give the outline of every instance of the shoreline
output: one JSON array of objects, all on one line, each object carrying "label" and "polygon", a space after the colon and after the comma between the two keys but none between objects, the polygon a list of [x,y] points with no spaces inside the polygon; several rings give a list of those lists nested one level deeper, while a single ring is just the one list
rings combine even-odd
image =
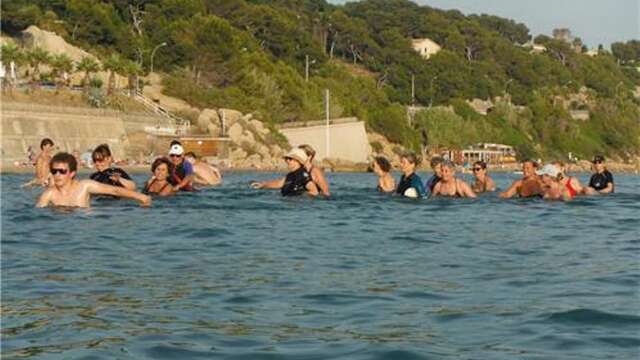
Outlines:
[{"label": "shoreline", "polygon": [[[0,176],[5,174],[12,175],[35,174],[35,166],[17,166],[14,164],[2,164],[0,167]],[[612,163],[607,165],[607,169],[614,173],[629,175],[640,175],[640,170],[631,164]],[[280,168],[261,169],[251,168],[226,167],[219,167],[220,172],[245,172],[268,173],[279,172],[286,173],[286,168]],[[325,172],[330,173],[367,173],[366,167],[361,165],[351,167],[347,166],[343,166],[333,169],[324,168]],[[137,175],[144,174],[151,174],[150,165],[131,165],[117,166],[124,170],[128,173]],[[510,164],[503,167],[489,167],[489,173],[512,173],[520,169],[518,164],[512,165]],[[568,173],[573,174],[590,174],[591,171],[572,164],[569,169]],[[96,169],[84,167],[78,170],[78,174],[92,174]],[[428,167],[417,167],[416,172],[426,172],[430,173],[433,171]],[[471,174],[470,172],[458,171],[458,174]]]}]

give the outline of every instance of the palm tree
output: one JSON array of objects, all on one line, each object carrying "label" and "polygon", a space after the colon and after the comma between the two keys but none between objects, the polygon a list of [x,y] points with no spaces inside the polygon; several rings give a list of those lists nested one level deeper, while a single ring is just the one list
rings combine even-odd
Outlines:
[{"label": "palm tree", "polygon": [[142,69],[141,65],[135,62],[129,60],[125,60],[122,69],[124,73],[128,78],[128,86],[131,97],[137,92],[138,88],[138,75],[141,73]]},{"label": "palm tree", "polygon": [[29,65],[33,68],[32,79],[32,83],[34,88],[39,80],[40,70],[40,66],[43,65],[49,64],[51,57],[48,51],[39,47],[35,47],[27,53],[27,61]]},{"label": "palm tree", "polygon": [[63,53],[55,55],[51,58],[50,65],[52,69],[52,73],[56,81],[56,87],[62,86],[66,86],[66,80],[65,73],[68,77],[73,71],[73,60],[67,55]]},{"label": "palm tree", "polygon": [[100,66],[98,62],[92,57],[86,56],[81,59],[78,63],[76,67],[78,71],[84,71],[85,75],[83,79],[83,84],[84,92],[87,93],[89,92],[90,80],[92,74],[97,72],[100,70]]},{"label": "palm tree", "polygon": [[107,92],[107,95],[111,95],[115,86],[115,74],[123,71],[123,61],[118,54],[114,53],[109,56],[104,62],[102,67],[104,71],[108,71],[109,73]]},{"label": "palm tree", "polygon": [[[2,44],[0,49],[1,53],[1,58],[3,62],[2,66],[6,68],[5,75],[6,83],[8,84],[11,91],[15,86],[14,80],[10,73],[10,69],[11,63],[14,63],[16,67],[24,63],[25,57],[25,53],[19,47],[14,44],[10,43],[5,43],[7,44]],[[6,85],[3,82],[3,91]]]}]

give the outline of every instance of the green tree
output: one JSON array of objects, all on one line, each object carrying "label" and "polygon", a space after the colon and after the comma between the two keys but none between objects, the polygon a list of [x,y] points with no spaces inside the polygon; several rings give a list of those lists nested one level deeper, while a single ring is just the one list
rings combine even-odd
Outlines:
[{"label": "green tree", "polygon": [[122,72],[127,76],[128,82],[128,87],[131,97],[138,91],[138,83],[139,75],[142,71],[142,67],[137,63],[130,60],[124,60],[122,66]]},{"label": "green tree", "polygon": [[84,72],[83,83],[84,92],[87,93],[89,92],[90,83],[92,76],[92,74],[96,73],[100,70],[100,66],[98,62],[94,58],[90,56],[85,56],[77,63],[76,67],[78,71]]},{"label": "green tree", "polygon": [[52,56],[50,63],[51,68],[54,79],[56,79],[56,87],[65,86],[67,85],[67,80],[73,72],[74,68],[73,60],[66,54],[63,53]]},{"label": "green tree", "polygon": [[40,66],[49,64],[51,57],[50,53],[44,49],[39,47],[35,47],[27,52],[27,63],[33,69],[32,76],[32,83],[34,87],[40,79]]},{"label": "green tree", "polygon": [[106,58],[102,65],[103,70],[109,73],[107,89],[107,95],[112,95],[115,84],[115,79],[116,73],[121,73],[123,69],[123,61],[121,57],[116,53],[112,53],[108,58]]}]

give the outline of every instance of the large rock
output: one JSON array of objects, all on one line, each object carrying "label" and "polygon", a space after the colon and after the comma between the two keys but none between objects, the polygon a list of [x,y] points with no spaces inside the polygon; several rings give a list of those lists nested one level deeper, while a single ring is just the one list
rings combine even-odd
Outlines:
[{"label": "large rock", "polygon": [[210,123],[207,128],[207,133],[213,137],[218,137],[222,136],[221,128],[220,127],[218,124]]},{"label": "large rock", "polygon": [[240,148],[237,148],[230,151],[229,156],[229,160],[234,161],[244,160],[247,156],[248,154],[244,150]]},{"label": "large rock", "polygon": [[237,110],[227,109],[222,108],[224,109],[219,109],[219,114],[222,119],[224,119],[224,123],[226,128],[229,129],[240,120],[243,118],[243,114]]},{"label": "large rock", "polygon": [[253,119],[249,121],[250,128],[260,136],[265,137],[270,131],[271,130],[267,129],[261,121]]},{"label": "large rock", "polygon": [[244,130],[242,126],[238,123],[236,123],[227,129],[227,135],[231,140],[233,142],[237,144],[240,144],[241,142]]},{"label": "large rock", "polygon": [[239,142],[240,144],[244,143],[248,143],[252,145],[250,146],[255,146],[256,141],[254,136],[253,133],[247,130],[244,130],[244,131],[241,136],[240,135]]},{"label": "large rock", "polygon": [[214,124],[218,127],[220,127],[220,119],[217,111],[212,109],[204,109],[200,114],[197,120],[197,124],[199,128],[203,130],[203,131],[208,129],[210,124]]}]

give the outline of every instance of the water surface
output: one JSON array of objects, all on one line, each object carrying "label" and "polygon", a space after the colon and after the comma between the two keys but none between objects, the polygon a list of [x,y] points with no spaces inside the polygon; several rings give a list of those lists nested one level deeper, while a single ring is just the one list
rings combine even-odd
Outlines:
[{"label": "water surface", "polygon": [[[476,200],[445,199],[415,200],[385,196],[374,192],[375,178],[370,174],[329,174],[334,199],[281,198],[277,192],[249,190],[248,181],[267,179],[275,175],[266,173],[228,173],[223,187],[156,201],[150,210],[129,201],[94,201],[91,210],[33,209],[39,190],[20,190],[18,186],[29,178],[19,175],[2,175],[2,358],[181,359],[189,358],[264,359],[636,359],[640,358],[640,224],[640,176],[616,176],[617,193],[611,196],[580,198],[567,204],[536,200],[501,200],[492,194]],[[515,176],[495,175],[499,186],[505,188]]]}]

